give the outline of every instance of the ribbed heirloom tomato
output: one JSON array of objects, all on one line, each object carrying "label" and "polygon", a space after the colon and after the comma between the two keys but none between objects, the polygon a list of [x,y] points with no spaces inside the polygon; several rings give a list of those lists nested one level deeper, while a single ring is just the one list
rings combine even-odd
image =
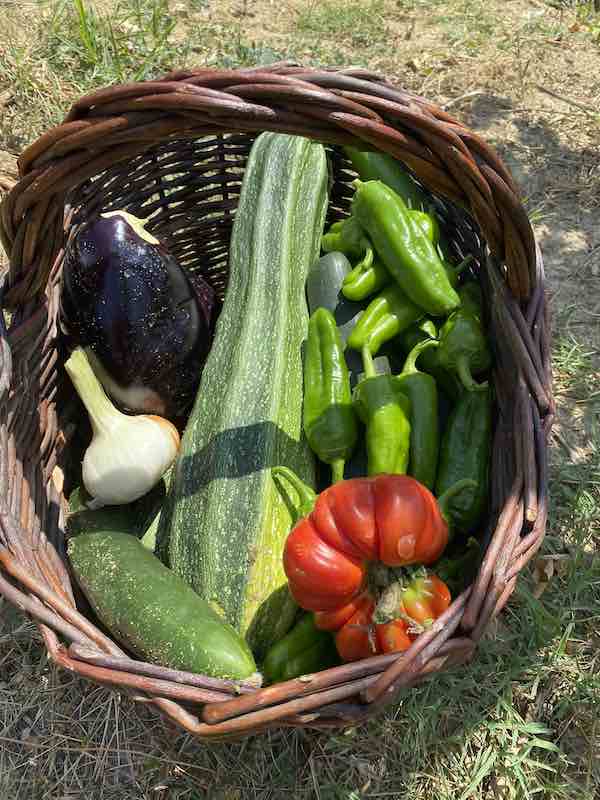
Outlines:
[{"label": "ribbed heirloom tomato", "polygon": [[447,609],[451,601],[450,590],[437,575],[424,573],[409,579],[406,586],[399,588],[399,599],[396,611],[390,613],[399,615],[388,622],[378,623],[376,604],[368,592],[363,592],[348,604],[339,609],[315,613],[315,623],[318,629],[335,632],[336,647],[341,658],[346,661],[353,661],[379,654],[406,650],[421,632]]},{"label": "ribbed heirloom tomato", "polygon": [[317,626],[337,632],[336,641],[340,655],[347,661],[381,652],[406,649],[427,620],[433,620],[447,608],[451,600],[448,588],[440,579],[427,573],[411,578],[399,587],[397,617],[380,624],[373,620],[376,602],[368,590],[369,574],[377,564],[394,568],[417,564],[427,565],[437,561],[447,544],[450,532],[443,512],[445,501],[466,486],[463,481],[438,500],[427,488],[410,476],[385,474],[339,481],[316,497],[286,470],[285,477],[293,483],[300,497],[303,516],[289,534],[284,547],[284,567],[293,597],[304,610],[323,612],[316,615]]},{"label": "ribbed heirloom tomato", "polygon": [[409,475],[383,475],[366,478],[358,478],[341,481],[328,488],[317,497],[313,510],[298,522],[287,537],[283,559],[291,593],[302,609],[316,611],[334,610],[348,603],[362,590],[369,562],[380,562],[393,568],[416,564],[431,564],[439,558],[448,541],[449,530],[438,501],[428,489]]}]

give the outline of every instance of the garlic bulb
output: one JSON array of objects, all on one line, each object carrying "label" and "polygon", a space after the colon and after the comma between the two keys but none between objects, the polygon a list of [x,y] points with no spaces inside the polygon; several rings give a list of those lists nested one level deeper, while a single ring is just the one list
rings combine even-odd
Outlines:
[{"label": "garlic bulb", "polygon": [[82,466],[83,483],[87,491],[93,498],[90,507],[98,508],[104,505],[118,505],[132,502],[148,492],[155,486],[173,462],[179,448],[180,438],[176,428],[164,418],[152,415],[129,416],[116,409],[106,394],[92,368],[86,354],[81,348],[77,348],[65,363],[65,368],[89,415],[93,433],[92,441],[85,453]]}]

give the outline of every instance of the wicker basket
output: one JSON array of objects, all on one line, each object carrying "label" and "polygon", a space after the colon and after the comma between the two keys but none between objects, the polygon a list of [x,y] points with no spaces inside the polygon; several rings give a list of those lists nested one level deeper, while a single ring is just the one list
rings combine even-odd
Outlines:
[{"label": "wicker basket", "polygon": [[[356,724],[384,708],[402,687],[415,684],[431,673],[470,660],[488,622],[508,602],[519,573],[542,543],[547,515],[546,443],[554,415],[542,259],[510,173],[487,144],[439,108],[365,70],[314,70],[287,63],[253,70],[176,72],[156,81],[109,87],[78,100],[61,126],[51,129],[24,151],[19,160],[20,179],[0,207],[0,235],[11,262],[0,303],[12,315],[8,331],[1,320],[0,375],[0,593],[37,620],[51,659],[79,675],[129,691],[199,737],[244,736],[276,725],[326,727]],[[471,252],[484,294],[488,327],[494,344],[496,409],[489,519],[484,533],[485,553],[475,581],[407,652],[375,657],[260,690],[143,663],[129,656],[76,606],[77,589],[71,583],[65,556],[63,491],[78,405],[64,376],[57,327],[59,281],[66,237],[93,211],[126,208],[136,215],[152,218],[149,230],[164,240],[187,269],[201,270],[221,293],[226,283],[228,245],[245,163],[254,137],[262,130],[281,131],[316,138],[330,147],[333,176],[329,219],[348,212],[352,175],[338,145],[363,143],[391,154],[406,164],[430,192],[458,258]]]}]

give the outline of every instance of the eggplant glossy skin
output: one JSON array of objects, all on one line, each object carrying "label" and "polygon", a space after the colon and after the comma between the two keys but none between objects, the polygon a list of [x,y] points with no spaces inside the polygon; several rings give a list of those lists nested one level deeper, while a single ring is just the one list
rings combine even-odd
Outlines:
[{"label": "eggplant glossy skin", "polygon": [[95,369],[106,390],[116,401],[129,410],[177,418],[189,409],[198,387],[201,371],[211,345],[211,327],[215,301],[214,291],[201,277],[195,276],[189,278],[165,246],[143,228],[142,221],[127,214],[118,213],[96,217],[80,230],[69,246],[65,255],[61,301],[63,320],[67,332],[81,346],[91,349]]}]

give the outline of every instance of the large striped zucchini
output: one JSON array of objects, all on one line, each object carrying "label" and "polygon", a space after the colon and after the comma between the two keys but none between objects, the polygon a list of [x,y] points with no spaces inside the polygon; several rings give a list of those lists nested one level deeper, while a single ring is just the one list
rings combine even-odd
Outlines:
[{"label": "large striped zucchini", "polygon": [[160,525],[159,550],[170,566],[247,638],[258,658],[291,626],[297,609],[288,592],[282,564],[282,547],[293,520],[270,475],[271,466],[286,464],[314,486],[314,461],[302,432],[302,346],[309,322],[304,289],[308,269],[318,255],[327,204],[327,163],[323,146],[300,137],[263,132],[255,141],[247,165],[231,238],[229,283],[210,355],[204,367],[197,398],[186,429]]}]

